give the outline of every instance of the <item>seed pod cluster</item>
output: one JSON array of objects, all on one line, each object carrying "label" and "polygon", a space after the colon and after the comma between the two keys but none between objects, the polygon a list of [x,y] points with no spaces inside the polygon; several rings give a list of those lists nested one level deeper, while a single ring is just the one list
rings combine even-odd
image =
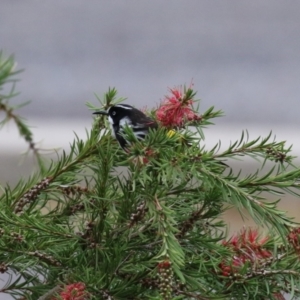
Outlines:
[{"label": "seed pod cluster", "polygon": [[164,261],[158,264],[157,269],[158,267],[159,287],[160,293],[163,299],[167,300],[172,299],[172,293],[173,273],[171,265],[171,262],[167,260]]},{"label": "seed pod cluster", "polygon": [[50,182],[50,178],[45,178],[39,183],[35,185],[30,189],[20,198],[15,207],[14,213],[21,213],[23,210],[25,205],[29,204],[36,200],[36,199],[42,190],[46,189],[49,186]]}]

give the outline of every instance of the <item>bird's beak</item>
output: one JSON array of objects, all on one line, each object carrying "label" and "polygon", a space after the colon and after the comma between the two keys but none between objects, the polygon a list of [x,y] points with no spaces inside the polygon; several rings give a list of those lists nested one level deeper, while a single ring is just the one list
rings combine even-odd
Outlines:
[{"label": "bird's beak", "polygon": [[97,111],[92,114],[97,114],[108,115],[108,112],[104,111]]}]

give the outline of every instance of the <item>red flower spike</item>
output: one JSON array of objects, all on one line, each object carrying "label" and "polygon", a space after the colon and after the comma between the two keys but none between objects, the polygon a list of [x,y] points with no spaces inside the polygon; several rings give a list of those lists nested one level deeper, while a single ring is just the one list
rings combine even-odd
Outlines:
[{"label": "red flower spike", "polygon": [[84,283],[81,282],[70,284],[66,286],[65,287],[64,289],[57,298],[52,298],[52,300],[86,300],[90,298],[90,294],[86,291],[85,290],[86,287]]},{"label": "red flower spike", "polygon": [[296,228],[294,229],[288,234],[287,239],[289,243],[293,246],[295,250],[299,252],[300,246],[300,228]]},{"label": "red flower spike", "polygon": [[170,89],[171,95],[165,97],[160,106],[156,112],[156,117],[159,122],[164,126],[168,128],[177,127],[182,127],[186,122],[191,121],[199,120],[202,118],[193,112],[192,105],[194,101],[193,98],[194,94],[190,86],[187,90],[183,90],[181,86],[176,88]]},{"label": "red flower spike", "polygon": [[169,269],[171,266],[171,262],[169,261],[164,261],[159,263],[158,263],[157,267],[159,268],[157,269]]},{"label": "red flower spike", "polygon": [[226,262],[222,262],[219,266],[222,271],[221,272],[222,275],[227,277],[231,275],[230,274],[238,272],[247,262],[254,263],[257,265],[263,260],[272,256],[272,253],[264,248],[264,246],[268,240],[269,237],[259,238],[258,230],[244,228],[240,233],[235,235],[228,241],[223,241],[223,246],[232,249],[234,252],[231,263]]},{"label": "red flower spike", "polygon": [[273,297],[278,300],[285,300],[285,297],[280,293],[275,293],[274,295],[273,293]]},{"label": "red flower spike", "polygon": [[[156,154],[154,150],[148,148],[144,150],[144,155],[138,155],[133,158],[132,161],[136,166],[141,166],[146,165],[150,162],[150,158],[154,157]],[[130,151],[127,152],[130,153]]]}]

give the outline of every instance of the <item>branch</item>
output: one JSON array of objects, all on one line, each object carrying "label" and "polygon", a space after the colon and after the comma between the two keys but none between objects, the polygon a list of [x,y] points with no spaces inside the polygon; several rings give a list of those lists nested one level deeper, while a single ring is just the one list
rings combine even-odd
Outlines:
[{"label": "branch", "polygon": [[59,285],[56,286],[50,290],[46,292],[43,296],[39,297],[38,300],[47,300],[56,293],[57,293],[61,290],[61,286]]}]

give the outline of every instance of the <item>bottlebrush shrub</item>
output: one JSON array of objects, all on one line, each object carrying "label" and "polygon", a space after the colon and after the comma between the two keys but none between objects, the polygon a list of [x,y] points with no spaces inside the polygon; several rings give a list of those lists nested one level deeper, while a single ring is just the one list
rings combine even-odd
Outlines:
[{"label": "bottlebrush shrub", "polygon": [[[144,141],[135,141],[125,152],[112,137],[105,116],[95,118],[85,140],[76,137],[70,148],[49,165],[43,162],[39,172],[19,182],[15,187],[3,186],[0,205],[0,273],[15,274],[6,282],[1,291],[22,299],[240,299],[283,299],[285,292],[292,296],[300,296],[299,228],[288,216],[277,208],[278,201],[268,202],[268,195],[288,193],[298,196],[300,169],[294,166],[290,148],[268,136],[251,140],[242,132],[239,140],[232,144],[224,151],[218,151],[218,146],[211,149],[205,146],[203,128],[211,124],[213,118],[220,117],[222,113],[211,108],[206,111],[194,110],[196,103],[195,92],[190,88],[174,88],[158,108],[148,113],[160,123],[159,130],[150,132]],[[221,219],[225,208],[230,206],[246,210],[264,231],[247,227],[232,237],[226,237],[226,223]],[[239,173],[234,173],[230,165],[230,159],[248,157],[260,160],[259,171],[244,177]],[[106,93],[98,108],[89,103],[90,110],[107,108],[121,100],[116,98],[116,89],[111,89]]]}]

